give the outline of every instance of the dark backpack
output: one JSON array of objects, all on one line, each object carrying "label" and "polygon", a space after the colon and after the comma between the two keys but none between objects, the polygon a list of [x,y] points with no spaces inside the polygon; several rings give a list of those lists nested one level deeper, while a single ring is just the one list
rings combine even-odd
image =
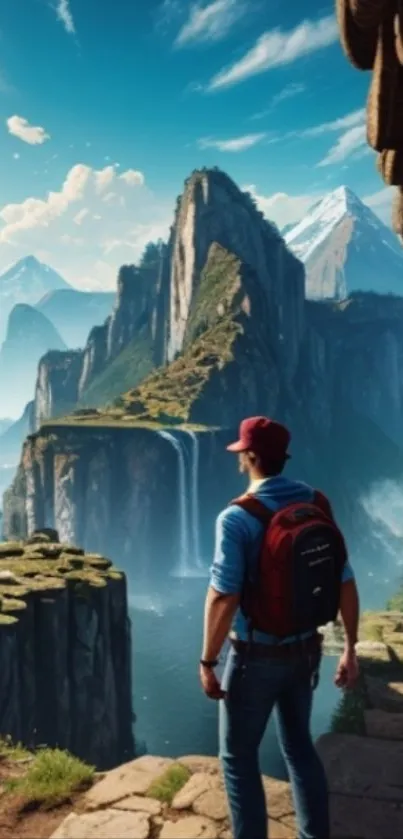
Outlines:
[{"label": "dark backpack", "polygon": [[255,630],[281,637],[297,635],[316,628],[336,619],[339,609],[343,569],[347,560],[347,553],[343,536],[333,519],[330,507],[325,497],[316,492],[312,502],[293,503],[274,513],[253,495],[244,495],[231,503],[241,507],[265,525],[265,531],[259,557],[258,571],[255,580],[246,578],[241,599],[241,609],[248,621],[250,630]]}]

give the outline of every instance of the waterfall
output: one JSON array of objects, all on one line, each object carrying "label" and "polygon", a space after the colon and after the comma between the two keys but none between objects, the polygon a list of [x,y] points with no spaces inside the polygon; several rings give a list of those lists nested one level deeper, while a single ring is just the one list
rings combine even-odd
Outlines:
[{"label": "waterfall", "polygon": [[179,563],[179,572],[180,576],[187,576],[189,569],[189,536],[187,510],[187,488],[185,455],[182,443],[179,438],[175,436],[170,432],[160,430],[159,434],[171,444],[176,451],[178,460],[179,496],[179,546],[180,550]]},{"label": "waterfall", "polygon": [[[179,518],[179,550],[180,554],[177,572],[179,576],[197,576],[205,570],[200,553],[199,487],[199,443],[196,433],[186,430],[174,433],[167,431],[159,431],[160,436],[169,442],[176,452],[178,463],[178,496]],[[190,441],[190,446],[186,446],[185,439]]]},{"label": "waterfall", "polygon": [[192,443],[191,454],[191,489],[190,493],[191,521],[193,547],[195,563],[198,568],[203,568],[203,564],[201,559],[200,546],[199,490],[199,441],[195,432],[187,431]]}]

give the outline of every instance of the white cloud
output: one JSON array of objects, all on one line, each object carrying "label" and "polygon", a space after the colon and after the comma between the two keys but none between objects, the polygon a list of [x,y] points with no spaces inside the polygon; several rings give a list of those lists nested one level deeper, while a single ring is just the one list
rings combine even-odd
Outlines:
[{"label": "white cloud", "polygon": [[25,118],[15,115],[6,120],[7,127],[10,134],[31,145],[41,145],[51,138],[50,136],[43,127],[30,125],[28,121]]},{"label": "white cloud", "polygon": [[62,23],[67,33],[71,34],[75,34],[75,26],[73,17],[70,6],[70,0],[58,0],[56,8],[56,12],[58,20]]},{"label": "white cloud", "polygon": [[42,196],[32,196],[19,203],[10,204],[0,207],[0,271],[13,261],[29,253],[39,254],[45,251],[49,254],[48,261],[72,284],[82,288],[114,287],[118,269],[123,262],[133,263],[138,260],[147,242],[155,238],[167,238],[172,220],[172,204],[157,199],[146,185],[142,173],[130,169],[119,174],[117,167],[109,166],[97,171],[84,164],[77,164],[67,174],[61,187]]},{"label": "white cloud", "polygon": [[266,137],[266,133],[257,133],[240,136],[236,138],[224,140],[216,140],[207,138],[198,140],[199,147],[203,149],[211,148],[216,149],[221,152],[230,152],[234,153],[243,151],[252,147],[258,144]]},{"label": "white cloud", "polygon": [[318,166],[323,167],[342,162],[351,155],[364,147],[367,141],[366,136],[366,125],[355,125],[343,133],[329,151],[325,157],[319,162]]},{"label": "white cloud", "polygon": [[303,93],[306,91],[306,85],[302,83],[291,83],[286,86],[277,94],[273,96],[272,101],[272,107],[274,107],[283,101],[287,100]]},{"label": "white cloud", "polygon": [[364,123],[366,110],[362,108],[354,111],[342,117],[312,127],[304,130],[298,133],[298,136],[307,137],[314,137],[331,132],[343,131]]},{"label": "white cloud", "polygon": [[134,186],[144,186],[144,176],[141,172],[134,170],[127,170],[120,175],[119,178],[129,185]]},{"label": "white cloud", "polygon": [[301,57],[324,48],[335,42],[338,38],[338,27],[334,15],[325,17],[314,22],[305,20],[293,30],[286,32],[277,29],[266,32],[259,38],[253,48],[247,52],[244,57],[231,66],[222,70],[210,80],[209,89],[211,91],[227,87],[238,83],[250,77],[263,72],[271,68],[292,63]]},{"label": "white cloud", "polygon": [[239,20],[246,10],[246,4],[241,0],[215,0],[207,5],[196,4],[192,5],[188,19],[181,29],[175,41],[176,46],[183,46],[196,41],[218,41],[225,37],[235,22]]},{"label": "white cloud", "polygon": [[306,86],[304,83],[291,83],[287,85],[276,94],[273,96],[269,107],[252,115],[249,119],[253,120],[259,120],[271,114],[275,107],[282,102],[294,97],[300,95],[306,91]]},{"label": "white cloud", "polygon": [[289,195],[285,193],[277,193],[267,196],[261,194],[255,185],[243,186],[243,189],[251,194],[255,200],[258,207],[269,220],[274,222],[280,230],[289,224],[295,224],[300,221],[303,216],[321,195],[313,193],[294,195]]}]

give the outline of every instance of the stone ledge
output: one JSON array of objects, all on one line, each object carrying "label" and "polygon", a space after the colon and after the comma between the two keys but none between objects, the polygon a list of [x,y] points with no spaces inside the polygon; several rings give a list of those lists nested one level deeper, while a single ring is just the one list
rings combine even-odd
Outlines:
[{"label": "stone ledge", "polygon": [[[145,755],[105,774],[83,798],[83,813],[71,813],[52,835],[51,839],[145,839],[231,839],[227,802],[218,760],[214,758],[199,756],[184,756],[176,760]],[[264,776],[263,781],[270,814],[268,825],[271,839],[295,839],[296,830],[289,784]],[[191,775],[180,790],[175,791],[170,802],[150,797],[152,784],[154,788],[172,766],[179,764],[186,768]]]}]

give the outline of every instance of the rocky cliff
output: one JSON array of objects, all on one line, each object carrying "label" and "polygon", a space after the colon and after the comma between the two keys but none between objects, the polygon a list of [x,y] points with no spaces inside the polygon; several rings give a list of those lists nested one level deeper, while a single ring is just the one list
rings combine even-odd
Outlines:
[{"label": "rocky cliff", "polygon": [[35,533],[25,544],[19,541],[0,544],[0,657],[2,677],[0,687],[0,735],[8,736],[30,748],[43,744],[67,749],[99,768],[112,768],[134,754],[131,696],[131,645],[125,576],[101,555],[90,555],[72,545],[59,543],[56,532]]},{"label": "rocky cliff", "polygon": [[295,369],[303,328],[304,272],[301,264],[288,250],[277,229],[258,211],[249,195],[241,191],[226,174],[218,170],[195,171],[186,182],[184,192],[178,204],[171,240],[170,301],[168,338],[166,355],[169,362],[183,349],[188,320],[212,243],[217,243],[236,256],[253,271],[265,295],[270,318],[270,339],[282,364],[285,377],[291,378]]},{"label": "rocky cliff", "polygon": [[117,294],[112,313],[102,325],[94,327],[90,333],[84,349],[62,353],[49,353],[41,359],[38,370],[35,399],[35,412],[37,429],[44,420],[66,414],[78,406],[105,404],[131,385],[135,385],[154,365],[153,339],[152,335],[157,283],[159,278],[160,258],[154,262],[141,267],[125,266],[119,271]]},{"label": "rocky cliff", "polygon": [[[95,551],[119,557],[119,561],[129,574],[135,569],[138,584],[166,575],[178,562],[192,570],[197,564],[196,552],[207,556],[211,551],[212,522],[217,509],[231,498],[237,483],[236,471],[228,470],[225,443],[229,441],[229,432],[188,428],[165,433],[160,425],[140,423],[123,427],[123,422],[110,417],[94,419],[86,416],[76,422],[45,425],[40,434],[33,435],[26,441],[16,478],[4,497],[4,534],[10,539],[30,534],[40,526],[57,527],[62,541],[78,542]],[[222,480],[212,488],[211,477],[218,468]],[[201,500],[204,506],[199,528],[195,528]],[[183,496],[188,498],[184,509]]]},{"label": "rocky cliff", "polygon": [[[85,355],[78,357],[72,396],[86,406],[80,391],[80,377],[97,368],[97,374],[86,390],[89,405],[101,405],[106,393],[121,395],[106,408],[87,408],[59,422],[48,422],[26,444],[17,477],[5,500],[4,533],[23,535],[42,525],[57,526],[64,537],[120,557],[127,567],[170,569],[179,558],[183,572],[198,571],[185,565],[201,555],[195,534],[202,533],[202,554],[207,557],[211,550],[213,518],[238,488],[235,463],[224,453],[223,444],[245,414],[266,413],[288,422],[293,435],[293,456],[289,472],[328,491],[352,546],[379,561],[379,541],[371,543],[372,524],[361,500],[375,483],[387,478],[401,483],[403,472],[403,385],[402,368],[403,299],[359,292],[346,301],[334,303],[303,301],[304,268],[288,251],[276,229],[261,218],[248,195],[241,193],[223,172],[193,173],[178,204],[169,245],[149,251],[150,260],[138,270],[122,271],[116,308],[109,323],[92,334]],[[151,372],[161,351],[176,358]],[[55,402],[37,415],[37,426],[55,410]],[[50,393],[45,376],[41,393]],[[102,371],[105,355],[114,354]]]},{"label": "rocky cliff", "polygon": [[347,300],[329,305],[308,303],[306,309],[311,358],[308,354],[306,371],[315,369],[315,375],[311,382],[310,398],[304,390],[305,404],[321,403],[322,416],[327,405],[327,421],[323,416],[326,426],[338,416],[347,419],[350,414],[359,414],[375,424],[401,448],[403,444],[403,298],[372,293],[356,293]]}]

